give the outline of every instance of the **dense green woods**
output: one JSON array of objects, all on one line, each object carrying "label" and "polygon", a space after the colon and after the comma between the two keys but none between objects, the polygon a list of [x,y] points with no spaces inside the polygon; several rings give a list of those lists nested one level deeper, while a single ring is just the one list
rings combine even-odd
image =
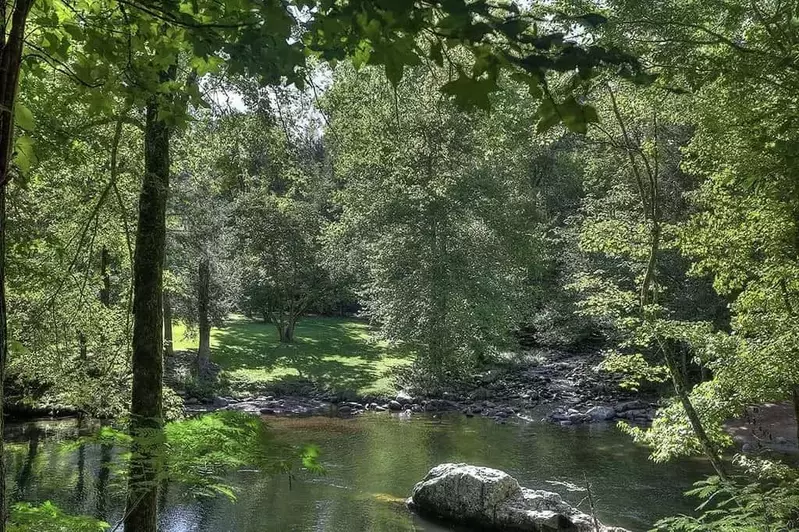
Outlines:
[{"label": "dense green woods", "polygon": [[166,2],[20,0],[5,4],[0,74],[0,376],[3,400],[17,408],[56,403],[96,416],[124,418],[132,440],[126,530],[154,531],[164,448],[176,449],[162,429],[168,412],[179,412],[181,399],[163,384],[164,356],[172,356],[172,323],[181,322],[200,339],[192,375],[198,389],[216,386],[210,335],[234,311],[274,325],[281,342],[292,343],[296,325],[308,314],[359,314],[372,322],[386,341],[414,352],[414,364],[402,377],[430,395],[491,360],[532,345],[575,351],[602,350],[604,370],[622,373],[628,386],[663,393],[663,407],[651,426],[624,428],[659,461],[698,453],[717,470],[699,494],[727,502],[721,511],[664,521],[663,530],[788,530],[799,526],[799,481],[794,468],[752,456],[725,460],[732,442],[723,425],[752,405],[791,400],[798,419],[799,193],[797,182],[797,2],[567,1],[537,5],[480,1],[286,1]]}]

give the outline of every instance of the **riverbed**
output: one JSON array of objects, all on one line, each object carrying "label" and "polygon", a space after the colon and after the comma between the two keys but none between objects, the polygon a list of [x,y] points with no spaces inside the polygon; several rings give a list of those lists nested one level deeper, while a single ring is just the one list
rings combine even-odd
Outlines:
[{"label": "riverbed", "polygon": [[[161,528],[164,532],[365,531],[450,530],[416,517],[406,510],[401,501],[432,466],[444,462],[465,462],[499,468],[515,476],[524,486],[557,491],[575,506],[585,499],[585,479],[592,484],[598,516],[608,524],[626,527],[635,532],[647,530],[659,517],[690,512],[697,503],[681,494],[711,471],[702,459],[656,464],[649,460],[647,450],[634,444],[612,424],[596,424],[566,427],[548,423],[511,423],[500,425],[490,420],[453,415],[396,415],[375,412],[347,419],[327,417],[277,418],[267,420],[279,439],[295,443],[313,443],[320,447],[326,473],[320,476],[299,472],[291,479],[284,475],[272,477],[250,469],[231,473],[226,481],[236,488],[236,503],[223,498],[197,499],[179,485],[164,486],[160,502]],[[5,434],[12,442],[7,452],[12,498],[36,503],[49,499],[68,511],[101,517],[113,525],[121,519],[124,502],[124,482],[113,466],[121,451],[96,444],[64,445],[78,435],[98,430],[98,422],[69,420],[9,424]]]}]

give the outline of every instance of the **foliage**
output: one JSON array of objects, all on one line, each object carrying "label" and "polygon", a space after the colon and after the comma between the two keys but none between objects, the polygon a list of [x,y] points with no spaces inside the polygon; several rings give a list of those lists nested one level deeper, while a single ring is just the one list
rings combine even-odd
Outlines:
[{"label": "foliage", "polygon": [[11,532],[101,532],[110,529],[109,524],[88,516],[72,515],[64,513],[61,509],[49,501],[37,505],[26,503],[17,503],[12,506],[9,519],[10,523],[7,530]]},{"label": "foliage", "polygon": [[[156,449],[157,455],[152,459],[161,464],[156,482],[172,482],[180,484],[193,496],[204,497],[222,496],[235,500],[236,496],[235,490],[225,482],[225,474],[247,467],[257,469],[271,475],[280,474],[294,475],[299,467],[316,475],[324,472],[318,460],[320,451],[314,445],[296,446],[277,442],[269,428],[259,417],[237,411],[221,411],[165,424],[163,430],[150,429],[139,431],[135,437],[111,427],[103,427],[97,434],[84,438],[80,443],[93,443],[109,445],[129,451],[136,445],[138,449]],[[130,475],[128,464],[132,453],[125,452],[123,461],[114,465],[123,480]]]},{"label": "foliage", "polygon": [[321,220],[314,205],[301,199],[282,197],[268,191],[258,191],[242,196],[235,215],[241,223],[237,233],[241,251],[242,289],[245,299],[245,308],[264,317],[277,326],[282,341],[292,342],[296,322],[312,302],[321,299],[321,294],[330,283],[319,258],[320,244],[318,238],[321,228]]},{"label": "foliage", "polygon": [[180,422],[169,424],[165,427],[167,466],[169,478],[187,486],[192,493],[201,496],[223,495],[235,499],[235,492],[224,483],[224,473],[245,467],[255,467],[268,474],[290,474],[299,466],[311,472],[320,473],[324,470],[318,462],[319,451],[314,445],[296,449],[276,443],[267,425],[259,418],[246,413],[227,411],[193,418]]},{"label": "foliage", "polygon": [[752,459],[738,456],[737,461],[747,474],[728,483],[714,476],[699,482],[687,494],[704,500],[698,508],[700,517],[684,516],[672,517],[659,521],[652,530],[692,532],[759,532],[765,530],[780,532],[794,530],[799,526],[799,480],[796,470],[782,463],[761,459]]},{"label": "foliage", "polygon": [[[524,220],[524,216],[535,216],[535,199],[519,172],[527,147],[486,117],[464,115],[439,98],[436,89],[444,72],[417,70],[398,87],[396,97],[379,74],[365,69],[359,73],[343,68],[336,72],[335,82],[326,101],[333,144],[332,152],[341,189],[336,198],[343,212],[337,221],[328,228],[327,239],[332,258],[359,279],[366,314],[379,325],[387,340],[406,344],[420,354],[417,362],[440,373],[445,369],[463,368],[509,340],[508,332],[519,315],[524,280],[535,263],[530,260],[539,236]],[[510,102],[502,119],[512,124]],[[491,149],[480,141],[493,136],[495,143]]]}]

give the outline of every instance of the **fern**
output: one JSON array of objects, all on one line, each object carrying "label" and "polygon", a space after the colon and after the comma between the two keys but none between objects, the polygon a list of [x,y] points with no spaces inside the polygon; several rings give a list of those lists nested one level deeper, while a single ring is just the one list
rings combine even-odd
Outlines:
[{"label": "fern", "polygon": [[8,532],[102,532],[110,528],[109,524],[89,516],[71,515],[65,513],[49,500],[39,505],[34,505],[27,503],[17,503],[11,509]]},{"label": "fern", "polygon": [[653,531],[698,532],[787,532],[799,529],[799,474],[794,470],[778,462],[767,460],[736,457],[736,464],[742,467],[746,473],[726,483],[716,476],[697,482],[694,488],[685,494],[700,498],[703,502],[697,507],[698,517],[682,515],[664,519],[655,524]]}]

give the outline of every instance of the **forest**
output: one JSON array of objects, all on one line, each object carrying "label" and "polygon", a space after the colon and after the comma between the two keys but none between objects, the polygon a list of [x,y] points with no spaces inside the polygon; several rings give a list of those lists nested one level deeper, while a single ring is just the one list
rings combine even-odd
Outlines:
[{"label": "forest", "polygon": [[[0,527],[0,531],[454,530],[452,521],[493,530],[780,532],[799,528],[799,0],[4,0],[0,56]],[[452,501],[423,502],[424,489],[454,461],[505,470],[554,506],[561,520],[522,524],[446,506]]]}]

